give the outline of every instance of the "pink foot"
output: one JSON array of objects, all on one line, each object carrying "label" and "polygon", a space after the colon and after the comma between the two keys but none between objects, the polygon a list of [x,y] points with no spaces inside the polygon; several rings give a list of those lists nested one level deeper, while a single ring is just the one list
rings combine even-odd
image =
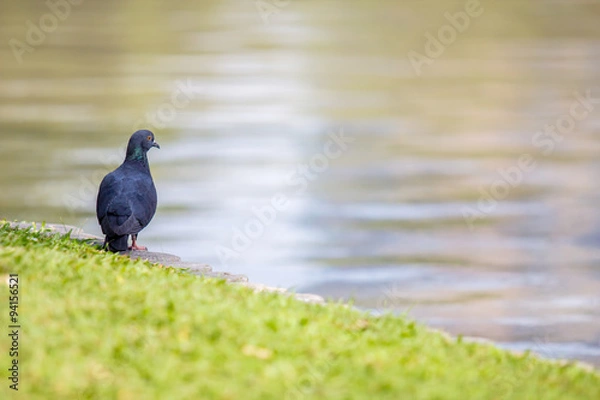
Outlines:
[{"label": "pink foot", "polygon": [[133,236],[132,237],[132,246],[128,248],[130,249],[128,250],[146,251],[147,251],[147,247],[137,245],[137,240],[136,242],[137,236],[137,235]]},{"label": "pink foot", "polygon": [[129,250],[143,251],[147,251],[147,247],[143,246],[140,246],[136,244],[135,244],[130,247],[129,246]]}]

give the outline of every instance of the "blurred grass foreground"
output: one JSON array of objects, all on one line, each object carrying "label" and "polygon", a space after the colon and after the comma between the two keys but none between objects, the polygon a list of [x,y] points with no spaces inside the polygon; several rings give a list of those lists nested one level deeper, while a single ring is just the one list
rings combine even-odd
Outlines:
[{"label": "blurred grass foreground", "polygon": [[[18,230],[4,223],[0,228],[0,273],[5,283],[9,274],[18,274],[21,293],[19,319],[23,334],[18,354],[19,377],[18,392],[11,389],[5,379],[0,391],[0,398],[39,399],[309,399],[495,399],[594,400],[600,398],[600,374],[573,363],[560,363],[540,359],[527,353],[515,354],[490,345],[468,343],[428,329],[402,317],[387,315],[376,317],[339,304],[313,305],[278,294],[258,293],[217,280],[201,278],[168,268],[134,261],[122,256],[101,252],[87,244],[34,229]],[[8,352],[1,351],[0,366],[10,365]],[[7,313],[1,312],[1,326],[8,326]]]}]

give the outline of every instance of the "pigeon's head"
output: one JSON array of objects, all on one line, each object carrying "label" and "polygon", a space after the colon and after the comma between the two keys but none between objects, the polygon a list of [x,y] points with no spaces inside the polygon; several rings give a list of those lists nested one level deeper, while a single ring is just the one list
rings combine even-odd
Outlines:
[{"label": "pigeon's head", "polygon": [[155,140],[154,134],[148,130],[137,130],[131,137],[129,143],[128,148],[140,148],[146,152],[153,147],[160,148],[159,144]]},{"label": "pigeon's head", "polygon": [[146,153],[153,147],[160,148],[159,144],[155,140],[154,134],[148,130],[137,130],[131,137],[128,144],[127,149],[126,160],[142,161],[146,162]]}]

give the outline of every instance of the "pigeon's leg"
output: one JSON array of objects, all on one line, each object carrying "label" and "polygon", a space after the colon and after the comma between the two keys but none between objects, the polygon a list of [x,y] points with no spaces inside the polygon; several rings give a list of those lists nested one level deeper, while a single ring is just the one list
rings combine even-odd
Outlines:
[{"label": "pigeon's leg", "polygon": [[142,246],[138,246],[136,240],[137,242],[137,234],[132,234],[132,246],[129,248],[132,250],[137,250],[146,251],[147,249],[147,247]]}]

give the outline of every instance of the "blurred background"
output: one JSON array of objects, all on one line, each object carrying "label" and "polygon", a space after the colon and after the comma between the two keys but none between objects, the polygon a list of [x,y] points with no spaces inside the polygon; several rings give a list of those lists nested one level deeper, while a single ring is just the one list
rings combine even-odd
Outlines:
[{"label": "blurred background", "polygon": [[[140,243],[153,250],[177,254],[185,260],[210,263],[215,269],[246,274],[252,281],[351,300],[359,307],[377,312],[391,310],[454,333],[487,337],[515,350],[528,348],[547,357],[577,358],[600,365],[600,137],[600,101],[580,101],[587,95],[600,100],[600,0],[482,1],[478,8],[465,1],[318,1],[314,0],[92,1],[19,2],[0,1],[0,218],[70,223],[100,235],[95,216],[95,198],[101,178],[121,163],[129,135],[138,128],[152,129],[163,149],[148,153],[159,196],[159,209],[152,223],[140,235]],[[244,229],[254,216],[252,207],[265,207],[278,192],[288,196],[287,208],[236,256],[219,257],[219,250],[234,248],[234,231]],[[339,157],[323,162],[321,155],[333,131],[353,139]],[[562,124],[560,136],[543,134],[546,125]],[[525,153],[532,161],[530,169],[514,172]],[[309,165],[306,185],[300,186],[302,165]],[[500,171],[513,171],[513,185],[508,184]]]}]

